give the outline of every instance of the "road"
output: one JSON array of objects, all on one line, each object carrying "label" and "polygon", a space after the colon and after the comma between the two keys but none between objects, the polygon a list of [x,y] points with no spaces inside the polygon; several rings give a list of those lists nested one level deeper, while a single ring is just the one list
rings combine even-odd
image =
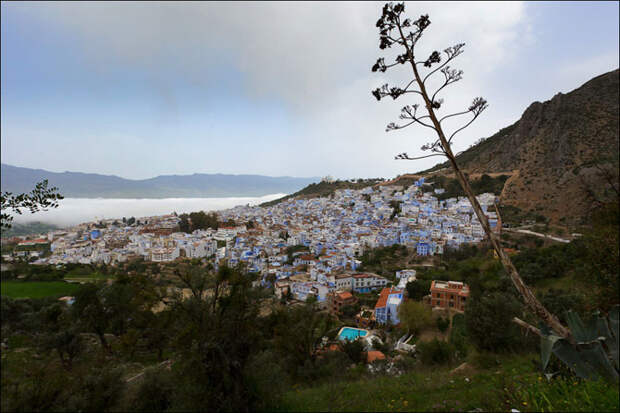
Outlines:
[{"label": "road", "polygon": [[550,239],[558,242],[567,243],[568,243],[572,240],[569,240],[553,236],[535,232],[529,230],[523,229],[502,228],[503,231],[515,232],[522,233],[530,235],[533,235],[541,238]]}]

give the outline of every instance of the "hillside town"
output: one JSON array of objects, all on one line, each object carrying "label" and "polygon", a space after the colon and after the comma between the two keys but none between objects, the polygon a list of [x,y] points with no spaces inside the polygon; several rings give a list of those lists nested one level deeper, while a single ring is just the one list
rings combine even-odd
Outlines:
[{"label": "hillside town", "polygon": [[[359,273],[360,255],[368,249],[399,244],[414,249],[419,256],[430,256],[443,253],[444,248],[456,248],[465,243],[477,243],[483,239],[483,231],[467,198],[452,198],[440,201],[434,196],[443,190],[427,191],[428,184],[421,178],[407,188],[394,185],[338,190],[331,197],[287,200],[271,207],[241,206],[217,212],[221,221],[241,223],[235,226],[196,230],[191,233],[179,232],[180,218],[175,214],[120,221],[116,219],[81,224],[76,227],[48,232],[46,238],[19,241],[18,246],[49,245],[50,255],[42,257],[37,249],[17,251],[17,255],[31,255],[33,264],[114,264],[137,258],[153,262],[169,262],[180,259],[200,259],[212,262],[216,268],[224,263],[231,266],[243,263],[249,272],[260,273],[261,284],[272,286],[277,297],[287,294],[303,302],[312,294],[323,307],[327,307],[329,299],[333,302],[335,293],[346,291],[364,293],[391,285],[391,280],[373,273]],[[493,228],[502,226],[492,208],[495,201],[495,195],[487,193],[477,196]],[[405,270],[395,274],[401,294],[407,282],[415,279],[415,270]],[[386,303],[396,302],[386,296]]]}]

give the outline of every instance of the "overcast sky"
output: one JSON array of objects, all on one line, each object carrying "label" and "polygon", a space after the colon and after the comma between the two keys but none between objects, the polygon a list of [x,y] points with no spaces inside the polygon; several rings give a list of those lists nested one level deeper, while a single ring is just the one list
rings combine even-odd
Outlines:
[{"label": "overcast sky", "polygon": [[[12,165],[51,170],[103,173],[138,179],[164,174],[223,173],[281,176],[389,177],[430,167],[440,158],[415,162],[393,160],[397,153],[421,154],[419,147],[432,137],[423,127],[385,133],[385,124],[398,120],[399,108],[416,100],[376,101],[369,92],[384,83],[408,81],[410,75],[402,65],[383,75],[369,71],[377,57],[389,55],[378,48],[377,20],[383,3],[317,3],[83,2],[1,2],[1,161]],[[476,95],[487,98],[490,107],[472,127],[461,133],[455,149],[462,150],[481,137],[487,137],[517,120],[532,101],[546,101],[559,92],[567,93],[595,76],[617,68],[619,44],[618,2],[589,2],[407,3],[405,12],[412,17],[429,14],[432,23],[419,44],[419,56],[465,41],[465,52],[453,65],[465,71],[463,80],[445,91],[442,111],[466,107]]]}]

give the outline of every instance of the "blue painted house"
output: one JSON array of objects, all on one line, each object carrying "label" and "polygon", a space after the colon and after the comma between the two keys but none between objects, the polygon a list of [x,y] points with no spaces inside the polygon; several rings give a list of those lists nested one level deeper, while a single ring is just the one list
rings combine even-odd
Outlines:
[{"label": "blue painted house", "polygon": [[430,254],[430,246],[428,243],[424,242],[419,242],[416,247],[416,251],[418,255],[422,256],[426,256]]}]

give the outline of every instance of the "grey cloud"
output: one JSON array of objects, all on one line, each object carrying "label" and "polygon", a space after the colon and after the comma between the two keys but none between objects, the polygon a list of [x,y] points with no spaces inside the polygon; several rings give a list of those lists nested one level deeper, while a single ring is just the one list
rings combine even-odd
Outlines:
[{"label": "grey cloud", "polygon": [[[295,128],[289,139],[305,146],[301,157],[293,150],[287,160],[262,163],[259,173],[272,174],[289,173],[292,167],[299,176],[331,173],[337,176],[376,176],[422,169],[433,164],[433,157],[425,164],[405,164],[393,161],[394,154],[403,151],[415,152],[429,137],[426,130],[413,129],[385,134],[385,124],[397,120],[400,107],[411,102],[376,102],[369,91],[385,82],[405,82],[409,75],[400,67],[381,76],[369,71],[377,57],[390,55],[379,50],[376,23],[383,2],[365,3],[309,2],[281,3],[196,2],[182,3],[116,2],[72,3],[41,3],[24,11],[71,34],[93,67],[102,72],[121,66],[140,71],[160,91],[164,113],[168,106],[175,108],[174,95],[168,94],[170,78],[185,78],[200,87],[208,87],[216,69],[230,63],[244,75],[244,88],[253,99],[282,99],[295,114]],[[466,53],[454,64],[465,71],[465,80],[449,91],[445,109],[450,110],[467,106],[473,97],[487,94],[489,73],[519,51],[518,38],[526,17],[522,3],[415,3],[406,5],[411,16],[428,13],[433,23],[420,46],[420,55],[461,42],[467,42]],[[488,136],[504,125],[496,120],[518,116],[514,108],[491,101],[491,106],[483,121],[463,135],[462,142],[471,142],[482,136]]]},{"label": "grey cloud", "polygon": [[[379,52],[375,23],[383,3],[331,2],[250,2],[161,3],[147,2],[72,2],[68,3],[45,3],[28,10],[48,22],[60,25],[81,40],[84,48],[101,71],[113,61],[127,62],[140,68],[161,82],[172,72],[199,82],[208,79],[213,67],[228,59],[245,74],[249,91],[259,97],[277,95],[299,108],[320,106],[338,89],[361,77],[365,77]],[[473,46],[464,62],[476,62],[478,67],[490,68],[506,57],[506,50],[511,47],[524,17],[523,6],[519,3],[492,3],[440,4],[432,3],[408,3],[408,12],[412,15],[428,12],[437,27],[431,26],[428,43],[423,46],[442,49],[457,42],[466,41]]]}]

